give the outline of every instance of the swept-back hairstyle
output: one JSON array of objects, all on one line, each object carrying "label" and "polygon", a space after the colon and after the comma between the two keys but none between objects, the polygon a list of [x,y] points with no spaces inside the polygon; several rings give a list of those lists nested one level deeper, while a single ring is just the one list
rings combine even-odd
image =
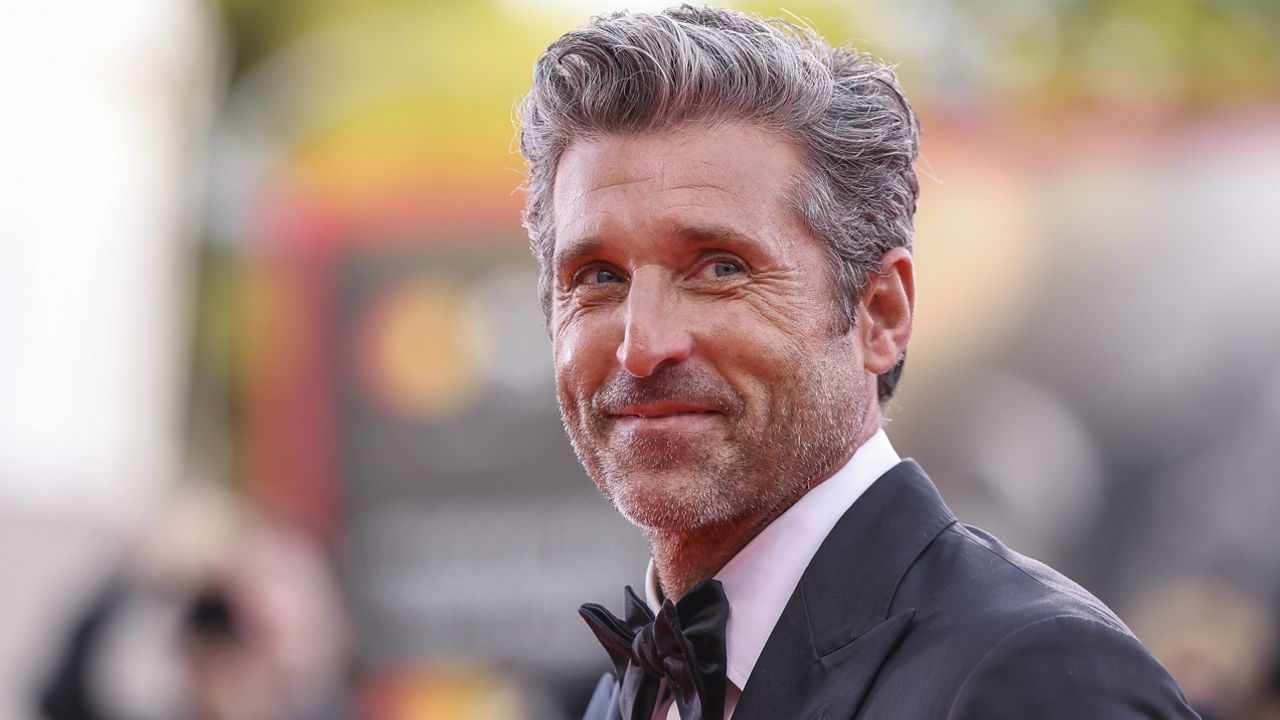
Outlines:
[{"label": "swept-back hairstyle", "polygon": [[[685,6],[654,14],[617,14],[602,16],[552,42],[535,66],[532,88],[522,104],[520,146],[528,167],[524,223],[541,270],[539,288],[543,311],[550,317],[554,244],[553,189],[559,159],[571,142],[612,134],[631,134],[667,130],[698,123],[744,122],[781,134],[802,151],[807,169],[791,191],[789,201],[810,231],[823,240],[839,313],[846,329],[854,324],[858,301],[884,253],[897,246],[910,248],[919,187],[913,168],[919,145],[919,124],[891,68],[868,54],[829,44],[812,29],[777,19],[763,20],[739,11]],[[891,397],[902,369],[903,359],[879,377],[879,400]]]}]

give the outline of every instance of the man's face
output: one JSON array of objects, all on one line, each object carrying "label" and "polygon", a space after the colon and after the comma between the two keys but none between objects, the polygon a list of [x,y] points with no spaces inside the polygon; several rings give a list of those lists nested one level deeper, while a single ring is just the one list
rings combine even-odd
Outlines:
[{"label": "man's face", "polygon": [[559,403],[570,440],[592,479],[630,521],[649,529],[684,530],[777,513],[852,454],[871,392],[854,333],[841,334],[822,248],[784,199],[801,171],[799,151],[774,133],[732,124],[634,136],[613,135],[573,144],[563,155],[556,177],[554,207],[556,221],[551,324]]}]

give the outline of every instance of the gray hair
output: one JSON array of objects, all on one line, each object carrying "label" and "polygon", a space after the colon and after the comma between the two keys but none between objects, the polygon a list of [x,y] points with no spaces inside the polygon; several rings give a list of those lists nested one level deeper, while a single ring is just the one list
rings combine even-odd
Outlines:
[{"label": "gray hair", "polygon": [[[572,142],[616,133],[633,134],[665,130],[695,123],[745,122],[784,135],[805,153],[807,171],[792,192],[790,202],[814,236],[823,238],[837,304],[845,330],[853,326],[860,297],[885,252],[895,247],[911,247],[913,220],[919,188],[913,168],[919,145],[919,123],[890,66],[852,48],[833,47],[812,29],[777,19],[763,20],[739,11],[685,6],[654,14],[618,13],[597,18],[553,42],[535,65],[532,88],[522,104],[520,147],[528,166],[526,205],[523,220],[541,269],[539,289],[544,314],[550,316],[554,246],[553,189],[559,159]],[[902,369],[903,359],[879,377],[879,400],[891,397]]]}]

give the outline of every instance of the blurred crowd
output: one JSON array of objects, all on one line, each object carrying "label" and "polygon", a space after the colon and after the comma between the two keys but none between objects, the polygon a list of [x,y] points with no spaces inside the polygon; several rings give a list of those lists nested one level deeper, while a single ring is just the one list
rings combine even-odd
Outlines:
[{"label": "blurred crowd", "polygon": [[[40,709],[51,720],[159,720],[163,718],[317,720],[347,716],[348,625],[327,559],[315,544],[298,532],[244,513],[225,494],[206,487],[187,489],[145,530],[66,629],[65,646],[40,695]],[[152,670],[146,678],[121,676],[121,669],[135,663]]]},{"label": "blurred crowd", "polygon": [[350,643],[351,625],[325,549],[300,530],[259,517],[216,488],[195,486],[182,489],[161,514],[144,524],[145,529],[58,635],[52,665],[32,694],[40,716],[52,720],[413,720],[425,719],[496,720],[561,717],[560,710],[547,708],[541,694],[524,688],[496,668],[455,658],[373,670],[358,667]]}]

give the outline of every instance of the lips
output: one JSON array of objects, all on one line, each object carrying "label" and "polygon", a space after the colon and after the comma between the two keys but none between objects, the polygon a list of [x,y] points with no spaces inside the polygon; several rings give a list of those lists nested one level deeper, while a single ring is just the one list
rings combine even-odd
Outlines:
[{"label": "lips", "polygon": [[643,419],[656,419],[683,416],[719,414],[717,410],[708,407],[675,402],[662,402],[631,405],[609,411],[609,415],[616,417]]},{"label": "lips", "polygon": [[702,437],[720,424],[724,416],[720,413],[702,408],[641,406],[624,408],[625,412],[609,415],[614,428],[633,440],[644,437],[662,437],[668,441],[677,436],[690,437]]}]

